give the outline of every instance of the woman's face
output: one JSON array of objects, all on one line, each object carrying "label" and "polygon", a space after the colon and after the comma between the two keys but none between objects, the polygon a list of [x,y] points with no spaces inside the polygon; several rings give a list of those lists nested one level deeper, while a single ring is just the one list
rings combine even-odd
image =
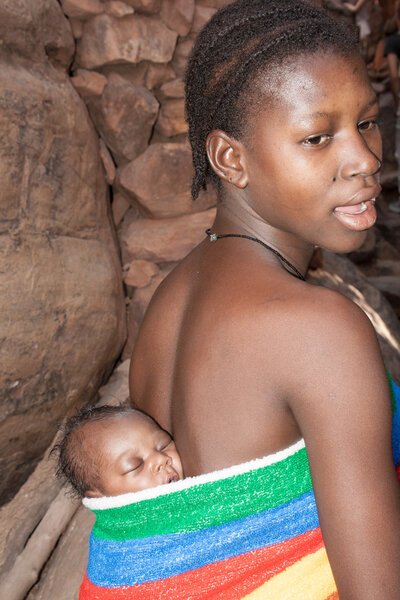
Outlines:
[{"label": "woman's face", "polygon": [[343,57],[339,54],[330,53],[301,56],[282,70],[281,77],[272,101],[268,101],[251,123],[243,142],[248,175],[248,184],[245,190],[247,202],[263,220],[278,229],[306,242],[338,252],[348,252],[358,247],[364,240],[366,230],[374,224],[376,217],[374,202],[380,191],[377,176],[382,155],[381,137],[376,123],[378,108],[376,97],[370,85],[364,64],[358,56]]}]

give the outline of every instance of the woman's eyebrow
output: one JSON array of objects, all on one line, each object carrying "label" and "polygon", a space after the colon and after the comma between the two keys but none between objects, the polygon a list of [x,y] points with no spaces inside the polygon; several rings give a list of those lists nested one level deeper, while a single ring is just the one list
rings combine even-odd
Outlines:
[{"label": "woman's eyebrow", "polygon": [[374,105],[378,105],[378,100],[377,96],[374,96],[369,103],[365,106],[363,110],[367,111],[368,110],[374,106]]}]

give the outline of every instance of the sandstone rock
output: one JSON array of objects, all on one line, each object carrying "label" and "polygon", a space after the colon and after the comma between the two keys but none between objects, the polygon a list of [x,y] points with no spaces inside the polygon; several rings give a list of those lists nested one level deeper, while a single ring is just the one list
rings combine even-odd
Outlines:
[{"label": "sandstone rock", "polygon": [[194,0],[163,0],[161,11],[161,16],[164,22],[172,29],[178,33],[182,37],[186,36],[189,32],[191,28],[193,20],[195,5]]},{"label": "sandstone rock", "polygon": [[175,78],[175,74],[171,66],[162,64],[156,64],[150,63],[146,74],[145,85],[147,89],[151,90],[165,82],[171,81]]},{"label": "sandstone rock", "polygon": [[138,12],[151,15],[159,13],[161,5],[162,0],[125,0],[127,4],[133,6]]},{"label": "sandstone rock", "polygon": [[[25,40],[18,40],[18,51],[13,47],[3,47],[4,58],[0,59],[0,78],[2,93],[0,99],[0,173],[2,184],[0,195],[1,226],[0,251],[2,262],[0,277],[0,415],[0,501],[7,500],[26,478],[49,443],[66,412],[90,399],[118,356],[125,336],[125,321],[120,264],[109,219],[107,191],[98,150],[98,140],[83,103],[72,86],[67,74],[49,64],[44,48],[51,38],[54,15],[62,15],[68,32],[67,21],[56,1],[20,0],[18,5],[23,15],[20,25],[31,23]],[[9,16],[15,14],[15,2],[9,4]],[[35,42],[32,50],[30,36]],[[4,16],[4,2],[0,12]]]},{"label": "sandstone rock", "polygon": [[111,156],[103,140],[100,137],[99,142],[100,156],[102,161],[105,173],[105,177],[108,184],[111,185],[113,184],[115,178],[116,172],[115,166]]},{"label": "sandstone rock", "polygon": [[159,273],[159,268],[153,263],[148,261],[140,260],[135,260],[130,263],[128,270],[124,274],[124,281],[126,285],[138,288],[142,288],[149,285],[153,277]]},{"label": "sandstone rock", "polygon": [[337,290],[352,300],[361,307],[370,319],[376,331],[386,367],[394,379],[400,380],[400,323],[389,303],[375,287],[371,285],[368,281],[348,259],[324,251],[324,268],[310,273],[309,280],[329,288]]},{"label": "sandstone rock", "polygon": [[143,61],[137,64],[122,64],[106,65],[100,69],[101,73],[108,78],[112,75],[116,74],[136,86],[143,87],[147,87],[145,84],[147,74],[149,67],[147,61]]},{"label": "sandstone rock", "polygon": [[103,13],[105,8],[103,3],[99,0],[60,0],[62,8],[65,14],[69,17],[77,19],[85,20],[97,15]]},{"label": "sandstone rock", "polygon": [[175,47],[177,35],[157,19],[134,14],[121,19],[104,14],[93,18],[85,23],[84,32],[77,45],[76,63],[80,66],[90,69],[98,68],[108,64],[129,63],[137,63],[143,60],[148,60],[158,63],[166,63],[171,60]]},{"label": "sandstone rock", "polygon": [[154,123],[158,113],[158,102],[146,88],[135,86],[118,75],[111,73],[107,85],[101,98],[94,98],[90,100],[88,105],[91,116],[98,130],[111,152],[117,164],[121,165],[134,158],[144,151],[148,144]]},{"label": "sandstone rock", "polygon": [[129,398],[129,374],[130,360],[125,360],[117,366],[113,372],[110,378],[104,386],[100,387],[98,391],[100,398],[100,400],[97,405],[112,405],[116,406],[125,404]]},{"label": "sandstone rock", "polygon": [[171,64],[172,67],[177,77],[184,77],[186,69],[188,58],[194,43],[194,39],[188,38],[177,43],[176,47]]},{"label": "sandstone rock", "polygon": [[160,90],[162,98],[184,98],[185,93],[184,88],[184,81],[180,78],[178,79],[173,79],[172,81],[168,81],[162,85]]},{"label": "sandstone rock", "polygon": [[82,97],[86,99],[95,96],[99,96],[103,93],[104,89],[107,84],[107,78],[103,75],[99,73],[82,69],[78,69],[75,75],[70,79],[75,88]]},{"label": "sandstone rock", "polygon": [[211,7],[196,5],[194,15],[191,32],[198,33],[209,20],[215,13],[216,9]]},{"label": "sandstone rock", "polygon": [[165,218],[202,210],[215,204],[216,198],[212,186],[207,193],[202,192],[198,199],[194,203],[191,198],[191,186],[193,171],[190,148],[188,144],[157,143],[149,146],[143,154],[120,170],[119,175],[119,184],[132,198],[137,200],[149,215],[156,218]]},{"label": "sandstone rock", "polygon": [[139,328],[148,305],[154,293],[160,284],[172,269],[174,267],[170,266],[163,269],[156,275],[148,286],[136,289],[128,309],[128,338],[122,354],[122,359],[130,359]]},{"label": "sandstone rock", "polygon": [[68,68],[71,62],[75,49],[74,41],[69,24],[58,3],[54,0],[37,0],[33,2],[26,0],[3,0],[0,4],[0,54],[6,58],[15,53],[20,61],[26,61],[26,65],[41,64],[48,60],[57,66]]},{"label": "sandstone rock", "polygon": [[83,23],[81,20],[77,19],[70,18],[69,20],[72,32],[75,39],[79,39],[82,37],[83,33]]},{"label": "sandstone rock", "polygon": [[112,0],[106,4],[106,13],[117,18],[122,18],[126,16],[134,13],[133,7],[125,3],[118,0]]},{"label": "sandstone rock", "polygon": [[124,231],[120,233],[123,260],[124,264],[134,259],[140,259],[160,263],[180,260],[185,256],[201,241],[205,238],[205,230],[210,227],[215,217],[215,209],[208,210],[190,215],[186,215],[173,219],[163,219],[159,220],[143,219],[133,223]]},{"label": "sandstone rock", "polygon": [[185,116],[184,98],[180,99],[174,99],[168,100],[162,103],[156,126],[157,131],[163,136],[167,137],[171,137],[182,134],[187,132],[188,127]]},{"label": "sandstone rock", "polygon": [[114,195],[111,207],[112,209],[113,220],[116,228],[119,225],[130,206],[129,200],[121,193],[116,193]]}]

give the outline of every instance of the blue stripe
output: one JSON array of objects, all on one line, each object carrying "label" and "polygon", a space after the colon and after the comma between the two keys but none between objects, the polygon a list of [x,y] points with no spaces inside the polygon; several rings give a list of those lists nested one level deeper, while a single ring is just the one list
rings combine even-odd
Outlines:
[{"label": "blue stripe", "polygon": [[89,546],[89,559],[87,573],[89,580],[97,586],[110,587],[131,586],[167,578],[274,544],[281,543],[289,539],[303,534],[319,526],[314,495],[312,491],[278,507],[220,525],[193,532],[150,537],[120,542],[100,539],[96,539],[91,535]]},{"label": "blue stripe", "polygon": [[391,382],[393,391],[395,396],[396,402],[396,408],[395,412],[393,416],[392,441],[392,447],[394,462],[397,467],[400,461],[400,387],[396,385],[392,380]]}]

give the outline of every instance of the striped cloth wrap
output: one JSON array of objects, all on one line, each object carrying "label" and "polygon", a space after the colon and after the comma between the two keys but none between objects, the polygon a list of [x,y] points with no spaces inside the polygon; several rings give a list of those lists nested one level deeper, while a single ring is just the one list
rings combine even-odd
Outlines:
[{"label": "striped cloth wrap", "polygon": [[[199,599],[242,600],[328,600],[339,599],[321,535],[305,445],[302,440],[287,449],[261,459],[132,494],[83,500],[84,504],[96,513],[96,521],[90,538],[88,566],[80,591],[79,600],[195,600]],[[393,455],[400,475],[400,388],[391,382],[393,413]]]}]

